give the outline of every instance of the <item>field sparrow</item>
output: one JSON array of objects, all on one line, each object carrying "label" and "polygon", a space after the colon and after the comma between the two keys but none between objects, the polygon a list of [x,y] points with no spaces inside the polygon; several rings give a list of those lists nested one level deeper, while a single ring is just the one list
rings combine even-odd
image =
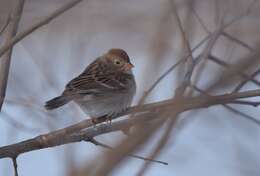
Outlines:
[{"label": "field sparrow", "polygon": [[93,62],[77,77],[73,79],[66,85],[65,89],[61,95],[46,102],[45,107],[48,110],[52,110],[64,105],[69,102],[73,101],[80,106],[83,111],[88,115],[93,118],[95,118],[107,115],[110,117],[125,110],[126,108],[130,106],[134,95],[136,91],[136,85],[134,77],[132,70],[133,66],[130,61],[128,54],[124,50],[120,49],[110,49],[107,53],[100,57],[99,57]]}]

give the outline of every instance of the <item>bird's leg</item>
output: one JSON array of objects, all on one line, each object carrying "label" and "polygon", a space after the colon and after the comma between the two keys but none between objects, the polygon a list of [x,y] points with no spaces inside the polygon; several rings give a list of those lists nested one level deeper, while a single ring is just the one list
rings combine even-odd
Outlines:
[{"label": "bird's leg", "polygon": [[112,121],[112,116],[111,115],[107,115],[106,119],[106,123],[110,125],[111,125]]},{"label": "bird's leg", "polygon": [[105,118],[107,119],[105,120],[107,124],[111,125],[112,124],[112,120],[114,116],[114,114],[107,114]]},{"label": "bird's leg", "polygon": [[108,122],[109,120],[111,124],[112,117],[108,115],[102,115],[104,116],[96,117],[92,117],[91,120],[92,122],[94,127],[96,127],[96,125],[103,122]]},{"label": "bird's leg", "polygon": [[112,116],[108,116],[109,122],[110,127],[112,123]]},{"label": "bird's leg", "polygon": [[98,123],[98,119],[96,117],[92,117],[91,120],[93,124],[93,125],[95,128]]}]

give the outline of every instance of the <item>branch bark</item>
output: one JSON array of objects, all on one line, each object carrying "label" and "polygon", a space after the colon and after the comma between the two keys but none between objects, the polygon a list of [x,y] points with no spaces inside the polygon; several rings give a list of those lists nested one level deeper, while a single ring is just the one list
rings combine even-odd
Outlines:
[{"label": "branch bark", "polygon": [[14,170],[14,176],[18,176],[18,171],[17,158],[15,157],[13,158],[12,159]]},{"label": "branch bark", "polygon": [[[79,142],[88,138],[92,138],[102,134],[120,130],[124,129],[128,126],[131,126],[137,124],[142,120],[150,120],[154,118],[148,118],[141,114],[138,118],[129,119],[129,118],[122,122],[113,122],[110,128],[108,124],[104,126],[102,124],[97,126],[93,128],[89,128],[95,126],[90,118],[71,126],[62,129],[38,136],[34,138],[27,140],[14,144],[0,147],[0,158],[13,158],[23,153],[46,148],[53,147],[70,143],[75,142]],[[237,99],[253,97],[260,96],[260,89],[255,90],[247,91],[236,93],[226,94],[215,96],[208,97],[204,96],[200,96],[191,98],[177,99],[171,99],[139,106],[135,106],[130,108],[125,112],[113,118],[115,118],[132,113],[151,112],[159,112],[170,109],[174,111],[179,113],[190,110],[201,108],[206,108],[215,105],[227,104]],[[98,123],[106,121],[106,117],[102,117],[98,119]],[[88,128],[84,133],[76,133]]]},{"label": "branch bark", "polygon": [[[4,45],[5,45],[10,42],[17,32],[19,22],[22,15],[23,8],[24,4],[24,0],[19,0],[11,13],[10,18],[11,18],[10,21],[7,26],[4,33],[3,34],[3,41]],[[8,77],[11,59],[12,51],[12,46],[11,46],[5,51],[7,51],[0,59],[0,110],[1,112],[3,102],[5,97],[6,90]]]}]

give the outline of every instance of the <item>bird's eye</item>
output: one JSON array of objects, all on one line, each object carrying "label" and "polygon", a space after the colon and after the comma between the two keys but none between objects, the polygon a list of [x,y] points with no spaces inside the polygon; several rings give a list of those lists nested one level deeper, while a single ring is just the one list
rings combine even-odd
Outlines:
[{"label": "bird's eye", "polygon": [[120,60],[116,59],[114,60],[114,64],[120,66],[122,63]]}]

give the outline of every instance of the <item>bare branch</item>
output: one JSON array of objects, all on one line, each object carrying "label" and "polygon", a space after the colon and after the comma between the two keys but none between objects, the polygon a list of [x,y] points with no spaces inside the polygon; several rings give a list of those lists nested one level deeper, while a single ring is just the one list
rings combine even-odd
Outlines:
[{"label": "bare branch", "polygon": [[[173,130],[174,129],[173,127],[175,123],[176,119],[177,118],[172,118],[171,120],[170,118],[170,121],[167,125],[166,130],[161,138],[158,143],[158,144],[153,152],[150,157],[151,158],[155,158],[159,155],[162,150],[162,149],[166,144],[169,139],[170,139],[169,136]],[[146,162],[144,164],[137,175],[139,176],[143,176],[145,172],[148,168],[150,165],[150,163]]]},{"label": "bare branch", "polygon": [[[147,104],[141,106],[137,106],[130,108],[125,112],[113,118],[117,118],[120,116],[125,115],[136,112],[146,112],[163,111],[169,109],[173,110],[176,112],[182,112],[194,109],[202,108],[206,108],[210,106],[223,104],[227,104],[237,99],[253,97],[260,96],[260,89],[256,89],[258,90],[254,90],[236,93],[226,94],[216,96],[212,96],[208,97],[202,96],[184,99],[171,99],[153,103]],[[78,132],[83,129],[91,127],[97,124],[93,124],[93,120],[88,119],[81,122],[63,129],[62,129],[38,136],[34,138],[14,144],[2,147],[0,147],[0,158],[13,157],[23,153],[41,149],[46,148],[53,147],[64,144],[72,142],[77,142],[82,141],[74,138],[72,138],[71,134]],[[98,131],[95,129],[96,132],[90,134],[89,138],[102,134],[102,130]],[[106,121],[106,117],[101,117],[97,119],[99,123]],[[125,125],[121,130],[125,128]],[[134,125],[130,123],[129,125]]]},{"label": "bare branch", "polygon": [[103,153],[102,158],[102,162],[98,164],[95,162],[89,163],[91,164],[83,165],[83,166],[76,175],[78,176],[89,175],[109,175],[113,170],[116,166],[120,165],[127,155],[128,154],[133,152],[139,147],[146,143],[153,135],[162,125],[165,121],[166,116],[162,116],[162,114],[167,115],[163,112],[160,116],[160,118],[152,123],[142,123],[138,124],[134,131],[133,131],[129,137],[123,140],[115,147],[113,151],[107,151]]},{"label": "bare branch", "polygon": [[228,105],[224,105],[228,110],[244,118],[246,118],[246,119],[251,121],[258,125],[260,125],[260,120],[243,112],[240,110],[238,110]]},{"label": "bare branch", "polygon": [[260,74],[260,69],[256,70],[253,74],[249,76],[249,78],[244,80],[240,83],[236,86],[238,87],[234,87],[236,88],[231,92],[237,92],[249,81],[255,77],[259,74]]},{"label": "bare branch", "polygon": [[13,157],[12,159],[14,170],[14,176],[18,176],[18,168],[17,161],[17,157]]},{"label": "bare branch", "polygon": [[197,12],[192,6],[191,9],[194,15],[197,19],[198,21],[201,25],[204,30],[207,34],[210,34],[210,32],[205,24],[202,19]]},{"label": "bare branch", "polygon": [[1,36],[3,32],[4,32],[8,25],[10,21],[10,16],[8,15],[6,22],[3,26],[1,30],[0,31],[0,36]]},{"label": "bare branch", "polygon": [[255,52],[255,49],[250,46],[244,42],[234,37],[226,32],[222,32],[222,35],[229,39],[230,40],[248,49],[249,51],[254,52]]},{"label": "bare branch", "polygon": [[179,16],[177,12],[177,9],[175,8],[175,4],[173,0],[170,0],[171,6],[173,10],[172,10],[174,15],[177,20],[178,25],[181,32],[182,38],[184,42],[186,49],[188,50],[189,56],[187,59],[188,70],[185,74],[185,77],[183,81],[182,80],[182,85],[180,85],[180,87],[175,91],[180,91],[175,93],[177,97],[177,94],[183,95],[186,88],[190,83],[192,74],[195,66],[195,62],[193,57],[191,48],[189,42],[187,38],[184,30]]},{"label": "bare branch", "polygon": [[[238,110],[237,110],[226,104],[222,104],[223,106],[232,112],[241,116],[257,124],[258,125],[260,125],[260,120],[258,120],[258,119],[248,115]],[[191,89],[192,88],[200,93],[202,93],[204,95],[209,96],[213,96],[209,94],[205,91],[193,85],[191,85]]]},{"label": "bare branch", "polygon": [[251,106],[256,107],[260,105],[260,102],[246,101],[238,100],[234,100],[236,101],[230,102],[230,104],[234,104],[247,105]]},{"label": "bare branch", "polygon": [[[169,164],[166,162],[161,161],[152,159],[150,158],[148,158],[137,155],[132,154],[128,154],[129,157],[133,157],[134,158],[139,159],[150,162],[156,163],[160,164],[167,165]],[[93,138],[92,139],[88,139],[85,141],[93,143],[95,145],[100,146],[107,149],[113,150],[114,149],[110,146],[105,144],[98,141]]]},{"label": "bare branch", "polygon": [[[3,102],[5,97],[6,90],[8,77],[10,64],[11,60],[12,50],[12,46],[11,46],[5,51],[9,51],[4,55],[0,55],[0,110],[1,112]],[[6,30],[3,36],[4,40],[3,42],[4,44],[5,45],[11,41],[12,39],[16,34],[18,27],[19,22],[22,15],[23,8],[24,4],[24,0],[19,0],[15,6],[15,7],[11,13],[10,17],[11,19],[6,28]]]},{"label": "bare branch", "polygon": [[[163,79],[171,72],[180,64],[185,62],[189,57],[191,57],[189,53],[188,55],[187,55],[179,60],[179,61],[164,72],[154,83],[145,93],[145,96],[144,94],[143,98],[144,100],[148,95]],[[244,13],[238,16],[233,19],[228,23],[224,25],[223,26],[222,30],[219,31],[224,31],[225,29],[229,27],[236,22],[240,20],[246,16],[251,12],[252,5],[250,5],[247,11]],[[212,34],[209,34],[195,46],[192,50],[193,53],[196,50],[201,46],[207,41],[210,39],[211,35]],[[256,2],[254,1],[252,4],[253,4]],[[217,31],[214,33],[218,33]]]},{"label": "bare branch", "polygon": [[[189,53],[188,55],[187,55],[179,60],[178,62],[173,65],[162,74],[152,85],[145,93],[145,96],[143,97],[147,97],[147,96],[164,78],[178,66],[182,63],[186,62],[186,60],[190,57],[191,57]],[[207,36],[196,45],[192,50],[193,53],[196,50],[206,42],[210,37],[210,35]]]},{"label": "bare branch", "polygon": [[36,30],[41,27],[47,24],[57,17],[73,7],[83,0],[74,0],[64,5],[46,17],[40,21],[34,24],[30,27],[27,29],[23,31],[18,34],[2,47],[0,49],[0,57],[9,49],[18,42],[22,40],[22,39]]},{"label": "bare branch", "polygon": [[[175,5],[174,1],[170,1],[172,9],[174,15],[177,20],[182,36],[182,38],[187,49],[189,54],[187,58],[186,59],[188,68],[184,78],[181,83],[175,91],[175,95],[174,97],[175,99],[182,98],[184,95],[186,89],[191,83],[191,79],[195,65],[195,61],[193,57],[192,52],[193,52],[191,48],[188,40],[185,33],[179,16],[175,7]],[[167,124],[167,128],[163,135],[156,146],[154,150],[150,156],[150,158],[154,158],[158,156],[162,150],[162,149],[166,144],[169,138],[169,136],[171,132],[178,117],[179,113],[174,113],[170,116],[172,117],[168,120],[171,121]],[[144,175],[145,171],[149,168],[150,164],[149,162],[145,162],[145,163],[139,172],[138,175]],[[188,92],[187,96],[191,95]]]},{"label": "bare branch", "polygon": [[[194,79],[195,85],[198,79],[199,79],[203,69],[202,68],[204,67],[209,55],[217,39],[220,35],[227,34],[228,36],[230,40],[248,48],[251,48],[241,41],[229,35],[225,32],[223,31],[234,23],[246,16],[247,16],[252,12],[252,8],[256,1],[252,1],[246,11],[240,15],[236,17],[228,23],[224,25],[218,29],[213,33],[215,37],[212,37],[212,40],[206,48],[204,52],[203,53],[205,54],[201,54],[202,58],[204,58],[204,60],[203,64],[200,65],[199,71]],[[197,18],[199,22],[207,33],[210,34],[209,30],[206,27],[203,21],[200,17],[196,12],[195,9],[192,9],[196,18]]]},{"label": "bare branch", "polygon": [[[245,73],[244,73],[239,69],[235,69],[237,70],[234,70],[237,74],[246,80],[249,80],[258,86],[260,86],[260,82],[257,80],[251,77]],[[228,69],[230,69],[232,66],[218,58],[215,56],[211,55],[207,58],[210,60],[217,64],[218,64]]]}]

